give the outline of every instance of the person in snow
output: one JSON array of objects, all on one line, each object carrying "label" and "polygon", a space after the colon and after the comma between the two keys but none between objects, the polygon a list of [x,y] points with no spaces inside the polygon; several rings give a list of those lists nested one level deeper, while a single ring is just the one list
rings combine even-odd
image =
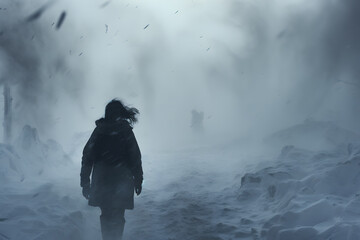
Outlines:
[{"label": "person in snow", "polygon": [[140,112],[135,108],[130,108],[126,106],[119,100],[113,100],[107,104],[105,111],[105,117],[96,121],[96,127],[84,148],[83,152],[81,172],[81,184],[83,196],[87,199],[90,206],[95,206],[100,207],[101,211],[100,219],[102,236],[103,240],[109,240],[122,239],[125,222],[124,213],[126,209],[134,209],[134,189],[138,196],[142,191],[143,174],[140,150],[132,129],[133,124],[137,122],[137,116]]}]

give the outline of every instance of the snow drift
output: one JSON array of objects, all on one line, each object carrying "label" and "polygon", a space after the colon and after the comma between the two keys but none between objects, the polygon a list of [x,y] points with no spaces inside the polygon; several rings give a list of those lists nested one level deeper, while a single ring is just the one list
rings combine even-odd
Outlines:
[{"label": "snow drift", "polygon": [[33,178],[37,176],[54,174],[59,168],[67,167],[72,163],[70,157],[65,153],[60,144],[54,140],[50,139],[44,142],[39,137],[37,130],[28,125],[25,125],[19,135],[16,139],[13,145],[0,144],[0,179],[4,180],[23,181],[27,178]]}]

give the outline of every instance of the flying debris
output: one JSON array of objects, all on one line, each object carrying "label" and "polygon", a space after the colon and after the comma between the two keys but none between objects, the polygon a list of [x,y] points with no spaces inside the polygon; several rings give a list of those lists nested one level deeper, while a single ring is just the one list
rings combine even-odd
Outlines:
[{"label": "flying debris", "polygon": [[287,30],[284,30],[280,32],[277,36],[278,39],[282,38],[287,34]]},{"label": "flying debris", "polygon": [[4,234],[0,233],[0,237],[1,236],[6,239],[11,239]]},{"label": "flying debris", "polygon": [[66,16],[66,12],[64,11],[63,11],[60,16],[56,25],[56,28],[57,30],[60,29],[60,28],[62,25],[64,21]]},{"label": "flying debris", "polygon": [[146,29],[149,27],[149,24],[148,24],[143,28]]},{"label": "flying debris", "polygon": [[32,197],[34,198],[38,196],[40,193],[35,193]]},{"label": "flying debris", "polygon": [[101,7],[99,8],[104,8],[109,5],[111,1],[107,1],[105,2],[99,6]]},{"label": "flying debris", "polygon": [[78,55],[81,56],[82,56],[83,52],[82,52]]},{"label": "flying debris", "polygon": [[43,6],[36,11],[34,13],[27,17],[26,21],[29,22],[34,21],[40,18],[44,12],[48,7],[48,5],[45,5]]},{"label": "flying debris", "polygon": [[109,25],[105,24],[106,31],[104,32],[107,33],[108,31],[108,26]]},{"label": "flying debris", "polygon": [[[51,1],[47,3],[40,8],[36,11],[26,18],[26,21],[29,22],[34,21],[40,18],[42,15],[55,1]],[[6,10],[6,8],[3,8],[3,10]]]}]

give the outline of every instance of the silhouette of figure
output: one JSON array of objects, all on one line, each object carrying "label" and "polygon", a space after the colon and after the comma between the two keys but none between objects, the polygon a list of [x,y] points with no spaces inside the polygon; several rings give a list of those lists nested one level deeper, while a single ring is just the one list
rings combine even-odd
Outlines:
[{"label": "silhouette of figure", "polygon": [[118,240],[122,238],[125,222],[124,213],[126,209],[134,209],[134,189],[138,196],[142,189],[143,175],[141,155],[136,139],[132,130],[133,124],[137,122],[137,116],[139,112],[136,108],[130,108],[126,106],[120,101],[115,99],[107,104],[105,111],[105,117],[96,121],[96,127],[84,148],[83,152],[81,172],[81,184],[83,196],[87,199],[90,206],[95,206],[100,207],[101,211],[100,219],[102,236],[103,240]]},{"label": "silhouette of figure", "polygon": [[204,128],[203,126],[204,118],[204,113],[196,110],[192,110],[191,113],[192,116],[191,121],[191,127],[194,131],[199,133],[203,132]]}]

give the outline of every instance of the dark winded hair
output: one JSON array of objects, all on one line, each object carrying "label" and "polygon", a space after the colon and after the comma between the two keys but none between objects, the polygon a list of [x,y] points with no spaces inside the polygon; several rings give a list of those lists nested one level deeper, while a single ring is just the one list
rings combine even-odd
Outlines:
[{"label": "dark winded hair", "polygon": [[117,99],[114,99],[108,103],[105,109],[105,119],[107,120],[111,120],[115,121],[121,119],[127,120],[128,121],[130,125],[132,125],[138,121],[137,116],[139,113],[138,109],[129,107],[124,105],[121,101]]}]

